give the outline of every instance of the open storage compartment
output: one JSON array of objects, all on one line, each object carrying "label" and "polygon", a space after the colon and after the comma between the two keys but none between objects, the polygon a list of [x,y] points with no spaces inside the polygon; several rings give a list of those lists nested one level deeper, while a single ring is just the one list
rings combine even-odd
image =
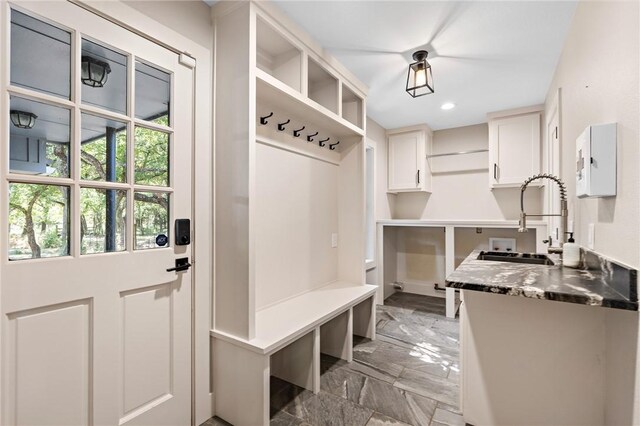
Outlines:
[{"label": "open storage compartment", "polygon": [[402,227],[397,229],[396,252],[396,269],[395,280],[403,284],[407,292],[433,296],[444,297],[444,293],[433,289],[436,284],[443,288],[445,284],[446,267],[445,256],[445,240],[446,236],[444,227]]},{"label": "open storage compartment", "polygon": [[369,297],[352,308],[352,322],[353,324],[352,329],[353,335],[373,339],[375,336],[375,312],[376,306],[374,297]]},{"label": "open storage compartment", "polygon": [[302,55],[300,50],[273,27],[259,17],[258,16],[256,26],[257,35],[256,40],[256,64],[258,68],[274,77],[288,86],[299,92],[301,91],[301,73]]},{"label": "open storage compartment", "polygon": [[271,355],[270,360],[270,365],[271,375],[285,381],[309,390],[314,390],[314,357],[315,329],[294,341]]},{"label": "open storage compartment", "polygon": [[351,363],[352,357],[352,349],[353,343],[351,310],[347,310],[324,324],[320,328],[320,352],[333,357],[343,359]]},{"label": "open storage compartment", "polygon": [[346,120],[357,126],[359,128],[363,128],[363,100],[351,90],[348,86],[343,83],[342,86],[342,117]]},{"label": "open storage compartment", "polygon": [[338,79],[336,78],[326,70],[316,61],[309,57],[308,60],[308,97],[312,100],[336,114],[338,113]]}]

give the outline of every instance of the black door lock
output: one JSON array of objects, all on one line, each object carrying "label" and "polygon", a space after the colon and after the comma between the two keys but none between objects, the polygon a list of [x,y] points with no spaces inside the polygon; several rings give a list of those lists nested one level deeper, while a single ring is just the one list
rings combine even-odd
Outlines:
[{"label": "black door lock", "polygon": [[176,272],[185,271],[189,269],[192,266],[189,262],[189,260],[186,256],[185,258],[181,258],[175,259],[175,267],[166,269],[167,272],[176,271]]},{"label": "black door lock", "polygon": [[175,219],[175,244],[179,246],[184,245],[188,245],[191,243],[190,232],[190,219]]}]

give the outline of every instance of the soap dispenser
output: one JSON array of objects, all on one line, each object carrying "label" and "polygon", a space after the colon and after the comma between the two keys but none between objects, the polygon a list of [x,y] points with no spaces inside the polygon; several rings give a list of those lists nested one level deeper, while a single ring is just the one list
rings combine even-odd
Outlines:
[{"label": "soap dispenser", "polygon": [[573,232],[569,232],[569,237],[568,242],[563,245],[563,265],[568,267],[575,268],[579,267],[580,263],[580,249],[579,245],[575,243],[573,236]]}]

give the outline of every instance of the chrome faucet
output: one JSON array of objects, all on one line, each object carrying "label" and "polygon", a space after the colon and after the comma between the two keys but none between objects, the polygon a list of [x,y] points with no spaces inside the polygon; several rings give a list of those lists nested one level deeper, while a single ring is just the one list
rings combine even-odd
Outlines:
[{"label": "chrome faucet", "polygon": [[[539,174],[529,178],[522,184],[520,198],[521,211],[518,232],[523,233],[528,231],[526,221],[527,216],[541,217],[546,216],[560,216],[562,219],[562,237],[560,243],[561,247],[563,245],[566,239],[568,223],[568,212],[566,194],[566,186],[558,177],[548,174]],[[528,185],[533,181],[540,179],[548,179],[553,181],[560,187],[560,204],[561,212],[558,214],[531,214],[527,215],[524,210],[524,193]],[[550,244],[550,238],[549,240],[549,246]]]}]

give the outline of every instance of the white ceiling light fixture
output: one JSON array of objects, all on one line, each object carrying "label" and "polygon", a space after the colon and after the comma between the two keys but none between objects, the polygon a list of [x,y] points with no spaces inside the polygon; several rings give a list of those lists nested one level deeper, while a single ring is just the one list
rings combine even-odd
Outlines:
[{"label": "white ceiling light fixture", "polygon": [[454,108],[455,108],[456,105],[454,103],[450,102],[445,102],[447,103],[442,104],[440,108],[443,110],[450,110]]},{"label": "white ceiling light fixture", "polygon": [[428,52],[425,50],[417,50],[412,56],[415,62],[409,65],[409,70],[408,70],[406,91],[414,98],[425,95],[434,93],[434,87],[431,66],[427,61]]}]

